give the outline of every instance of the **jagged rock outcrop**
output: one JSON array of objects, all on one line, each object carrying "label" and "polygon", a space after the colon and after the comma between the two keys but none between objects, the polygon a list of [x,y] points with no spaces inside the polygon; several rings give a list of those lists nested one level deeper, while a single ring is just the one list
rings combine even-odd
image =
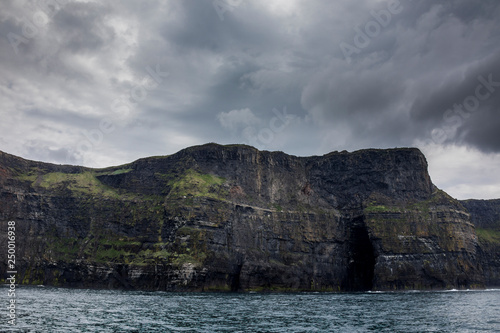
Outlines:
[{"label": "jagged rock outcrop", "polygon": [[[484,277],[486,261],[478,259],[482,251],[468,212],[460,203],[434,187],[428,174],[425,156],[417,149],[362,150],[355,152],[334,152],[323,156],[297,157],[278,152],[261,151],[249,146],[209,144],[188,148],[170,156],[145,158],[122,166],[99,169],[55,165],[29,161],[0,152],[0,227],[7,231],[7,221],[16,221],[18,273],[22,283],[107,288],[128,288],[158,290],[326,290],[414,289],[482,287],[491,280]],[[6,272],[6,250],[0,253],[0,275]],[[5,232],[0,241],[6,245]]]}]

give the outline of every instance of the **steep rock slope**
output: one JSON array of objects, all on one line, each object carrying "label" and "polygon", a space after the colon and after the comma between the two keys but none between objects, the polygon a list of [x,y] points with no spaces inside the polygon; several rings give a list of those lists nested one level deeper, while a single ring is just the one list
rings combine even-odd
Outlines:
[{"label": "steep rock slope", "polygon": [[[278,152],[261,151],[249,146],[209,144],[187,148],[171,156],[145,158],[126,165],[101,169],[54,165],[29,161],[0,152],[0,228],[7,231],[7,221],[16,221],[18,273],[22,283],[59,285],[79,287],[130,288],[157,290],[342,290],[458,288],[485,286],[484,261],[477,260],[481,250],[469,215],[462,205],[432,185],[424,155],[418,149],[363,150],[351,153],[335,152],[323,156],[297,157]],[[0,253],[0,274],[6,273],[6,250]],[[6,245],[5,231],[0,241]]]},{"label": "steep rock slope", "polygon": [[500,198],[493,200],[467,200],[461,201],[462,205],[470,212],[472,221],[476,227],[476,230],[480,246],[479,253],[484,270],[485,284],[492,286],[500,286]]}]

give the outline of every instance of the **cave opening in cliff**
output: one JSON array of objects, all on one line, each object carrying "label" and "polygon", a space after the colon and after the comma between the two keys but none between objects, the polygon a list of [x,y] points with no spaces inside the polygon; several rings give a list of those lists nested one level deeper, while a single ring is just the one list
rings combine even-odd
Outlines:
[{"label": "cave opening in cliff", "polygon": [[375,263],[375,256],[374,249],[370,240],[368,232],[363,217],[359,217],[352,220],[350,227],[349,248],[349,255],[348,276],[346,285],[346,289],[352,291],[364,291],[371,290],[373,286],[374,271]]},{"label": "cave opening in cliff", "polygon": [[242,267],[244,265],[240,264],[237,264],[239,265],[236,265],[234,274],[233,275],[231,285],[231,290],[232,292],[236,292],[240,290],[241,288],[241,284],[240,280]]}]

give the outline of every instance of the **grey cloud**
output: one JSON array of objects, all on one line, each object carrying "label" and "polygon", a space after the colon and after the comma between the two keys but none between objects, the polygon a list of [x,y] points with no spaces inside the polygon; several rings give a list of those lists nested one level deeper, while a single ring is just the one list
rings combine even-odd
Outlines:
[{"label": "grey cloud", "polygon": [[[500,107],[500,50],[491,56],[480,60],[470,66],[466,72],[449,78],[437,89],[428,95],[420,97],[413,105],[411,112],[412,120],[421,126],[421,133],[429,134],[432,129],[438,128],[449,132],[445,138],[447,143],[459,143],[471,145],[485,151],[500,151],[499,141],[500,137],[499,131]],[[452,128],[455,132],[451,132]]]},{"label": "grey cloud", "polygon": [[110,44],[113,39],[115,34],[114,30],[105,24],[106,15],[111,9],[105,5],[94,3],[69,3],[53,17],[50,24],[51,32],[58,35],[59,45],[60,49],[71,52],[76,53],[97,52],[102,48]]},{"label": "grey cloud", "polygon": [[[499,91],[482,101],[478,110],[452,127],[454,114],[445,112],[474,92],[480,75],[499,81],[500,3],[494,0],[401,1],[402,12],[392,15],[389,23],[347,62],[339,45],[343,42],[354,45],[357,30],[375,19],[372,13],[387,9],[387,1],[305,1],[275,2],[262,0],[244,1],[220,18],[211,1],[135,1],[69,2],[57,9],[35,37],[19,45],[19,54],[15,53],[6,37],[9,32],[22,33],[21,17],[31,15],[38,10],[34,1],[16,2],[0,0],[0,103],[5,121],[0,124],[0,149],[37,159],[65,163],[68,156],[73,162],[100,166],[123,163],[139,157],[172,153],[186,145],[214,141],[224,143],[253,141],[259,148],[280,150],[297,155],[321,154],[334,150],[376,147],[410,146],[420,142],[433,142],[433,130],[445,129],[446,137],[437,144],[449,147],[471,147],[493,155],[500,153],[499,132]],[[82,152],[82,132],[99,130],[99,122],[108,116],[117,128],[87,152]],[[260,131],[266,130],[275,115],[272,110],[285,108],[294,119],[268,142],[256,140]],[[239,123],[224,127],[219,115],[249,108],[257,120],[246,127]],[[150,67],[170,73],[154,86],[143,87]],[[117,100],[131,103],[126,108],[112,107]],[[11,139],[22,132],[23,137],[19,143]]]},{"label": "grey cloud", "polygon": [[[302,94],[302,105],[320,123],[329,122],[333,128],[341,124],[349,129],[351,134],[349,142],[355,143],[346,148],[354,149],[360,142],[369,141],[374,146],[387,144],[410,145],[416,140],[430,139],[432,128],[441,126],[444,112],[456,102],[461,102],[477,86],[477,75],[495,72],[499,65],[484,60],[486,54],[489,59],[498,59],[498,55],[490,46],[498,43],[498,37],[494,33],[498,28],[498,23],[492,19],[491,12],[498,11],[498,3],[488,2],[471,12],[466,9],[470,7],[470,2],[460,1],[432,2],[412,2],[404,1],[401,5],[404,9],[401,14],[394,16],[394,21],[380,32],[360,54],[354,56],[351,64],[334,59],[309,81]],[[448,143],[473,143],[480,149],[487,148],[479,144],[480,138],[473,139],[476,121],[464,122],[462,131],[467,133],[449,138]],[[487,109],[496,99],[492,98],[480,106]],[[361,133],[370,140],[356,138]],[[491,122],[485,129],[494,127],[495,122]],[[487,118],[488,112],[484,112],[483,117]]]},{"label": "grey cloud", "polygon": [[24,145],[25,154],[29,154],[30,158],[34,160],[51,161],[60,161],[61,164],[77,164],[82,162],[81,156],[79,156],[70,150],[65,148],[54,148],[49,142],[29,140]]}]

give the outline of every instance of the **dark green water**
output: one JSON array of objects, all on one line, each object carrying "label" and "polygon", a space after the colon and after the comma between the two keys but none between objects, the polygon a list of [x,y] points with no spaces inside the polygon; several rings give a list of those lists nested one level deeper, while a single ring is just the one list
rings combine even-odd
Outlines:
[{"label": "dark green water", "polygon": [[[17,324],[13,327],[7,325],[6,300],[4,302],[0,332],[239,332],[435,332],[500,332],[500,290],[433,292],[375,293],[232,294],[101,291],[19,286],[17,290]],[[1,288],[0,292],[6,295],[7,289]]]}]

